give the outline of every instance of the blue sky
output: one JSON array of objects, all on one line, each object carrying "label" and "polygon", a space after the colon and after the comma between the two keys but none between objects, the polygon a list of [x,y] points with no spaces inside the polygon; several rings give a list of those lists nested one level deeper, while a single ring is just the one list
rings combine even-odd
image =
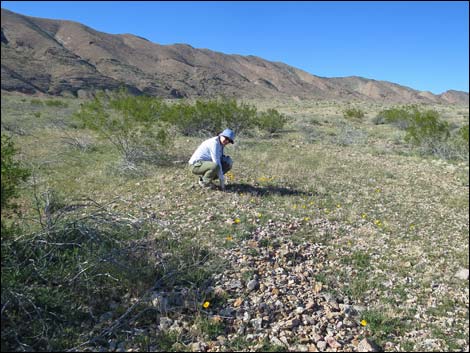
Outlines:
[{"label": "blue sky", "polygon": [[389,81],[416,89],[429,91],[438,94],[450,89],[469,92],[469,3],[465,1],[382,1],[372,2],[350,1],[313,2],[301,1],[80,1],[1,1],[2,7],[24,15],[55,19],[73,20],[100,31],[113,34],[132,33],[159,44],[185,43],[197,48],[205,48],[229,54],[254,55],[272,61],[280,61],[318,76],[329,77],[359,76],[372,79]]}]

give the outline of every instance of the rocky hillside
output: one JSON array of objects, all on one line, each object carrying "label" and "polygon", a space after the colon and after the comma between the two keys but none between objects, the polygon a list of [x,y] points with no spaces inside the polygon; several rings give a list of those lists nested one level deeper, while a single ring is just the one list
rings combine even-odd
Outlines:
[{"label": "rocky hillside", "polygon": [[229,55],[205,49],[197,49],[185,44],[160,45],[131,34],[113,35],[97,31],[76,22],[28,17],[1,9],[1,90],[14,91],[30,94],[69,95],[85,95],[97,89],[114,89],[125,84],[133,92],[173,98],[227,96],[257,98],[289,97],[296,99],[312,98],[325,99],[364,100],[382,102],[410,103],[414,102],[463,104],[468,105],[469,97],[467,92],[449,91],[439,95],[419,91],[389,82],[372,80],[359,77],[331,78],[319,77],[280,62],[272,62],[253,56]]}]

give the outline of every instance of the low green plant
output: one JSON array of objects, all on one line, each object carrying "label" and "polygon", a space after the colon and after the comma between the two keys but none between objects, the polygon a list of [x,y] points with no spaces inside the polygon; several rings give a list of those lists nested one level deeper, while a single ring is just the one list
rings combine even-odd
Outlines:
[{"label": "low green plant", "polygon": [[223,322],[215,320],[214,319],[201,316],[195,319],[195,325],[203,336],[210,340],[215,340],[219,336],[225,334],[225,327]]},{"label": "low green plant", "polygon": [[389,339],[394,336],[400,335],[400,333],[406,330],[406,326],[405,321],[398,317],[391,317],[384,313],[378,310],[367,310],[361,314],[361,322],[365,327],[371,334],[373,339],[381,346]]},{"label": "low green plant", "polygon": [[60,100],[46,100],[45,103],[46,106],[55,107],[68,107],[68,105],[67,103]]},{"label": "low green plant", "polygon": [[350,120],[356,120],[361,121],[365,116],[365,112],[362,110],[358,108],[348,108],[343,111],[343,115],[345,119]]}]

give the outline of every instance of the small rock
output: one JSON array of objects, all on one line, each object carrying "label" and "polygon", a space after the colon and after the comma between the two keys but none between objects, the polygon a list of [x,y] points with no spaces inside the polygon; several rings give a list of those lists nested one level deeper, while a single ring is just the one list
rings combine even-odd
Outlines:
[{"label": "small rock", "polygon": [[327,346],[327,342],[323,341],[320,341],[316,343],[318,350],[323,351],[325,350]]},{"label": "small rock", "polygon": [[455,277],[460,279],[463,280],[468,280],[469,278],[469,269],[460,269],[460,270],[456,272]]},{"label": "small rock", "polygon": [[208,347],[206,343],[204,342],[194,342],[196,343],[192,343],[190,346],[192,352],[197,352],[206,351]]},{"label": "small rock", "polygon": [[167,330],[171,326],[173,322],[174,321],[167,317],[161,317],[159,326],[162,331]]},{"label": "small rock", "polygon": [[247,289],[250,291],[252,291],[258,288],[259,286],[259,282],[257,280],[253,279],[254,280],[250,280],[247,285]]},{"label": "small rock", "polygon": [[331,348],[335,348],[336,349],[341,347],[342,345],[334,339],[334,337],[329,336],[325,338],[326,341]]},{"label": "small rock", "polygon": [[373,342],[366,338],[364,338],[364,339],[360,341],[358,347],[358,351],[363,352],[377,352],[381,351],[380,347],[379,347]]}]

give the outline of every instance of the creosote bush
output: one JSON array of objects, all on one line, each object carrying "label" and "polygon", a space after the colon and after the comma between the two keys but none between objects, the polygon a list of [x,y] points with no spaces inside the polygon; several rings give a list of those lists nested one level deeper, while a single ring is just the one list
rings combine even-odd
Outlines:
[{"label": "creosote bush", "polygon": [[365,112],[358,108],[348,108],[344,110],[343,115],[347,120],[356,120],[361,121],[365,116]]},{"label": "creosote bush", "polygon": [[85,127],[95,131],[102,137],[111,142],[126,162],[130,163],[154,156],[163,151],[170,141],[167,128],[161,118],[163,104],[161,100],[143,96],[143,97],[132,96],[123,90],[109,95],[102,93],[97,94],[94,99],[82,105],[80,110],[75,115],[76,119]]},{"label": "creosote bush", "polygon": [[420,152],[437,156],[441,158],[448,159],[468,160],[468,125],[462,127],[452,133],[450,124],[442,119],[437,111],[433,110],[423,110],[414,104],[409,106],[396,107],[381,111],[374,119],[374,124],[391,124],[406,132],[404,139],[407,142],[417,147]]},{"label": "creosote bush", "polygon": [[173,125],[180,134],[187,136],[202,136],[219,134],[224,128],[230,127],[238,134],[243,133],[251,136],[255,128],[270,133],[280,132],[287,121],[286,117],[274,109],[269,109],[263,112],[258,112],[256,107],[233,99],[222,98],[211,100],[197,100],[193,103],[179,102],[168,104],[157,98],[145,96],[132,96],[123,89],[118,92],[109,95],[102,93],[97,94],[94,99],[82,105],[80,111],[74,114],[82,126],[94,130],[111,142],[122,155],[125,161],[132,162],[138,159],[142,155],[142,151],[156,151],[169,143],[169,128]]},{"label": "creosote bush", "polygon": [[269,133],[276,133],[281,131],[287,122],[287,117],[274,109],[268,109],[267,111],[258,113],[256,120],[256,124],[258,128]]},{"label": "creosote bush", "polygon": [[14,158],[17,151],[11,138],[11,137],[2,134],[1,137],[1,210],[12,206],[10,203],[12,198],[17,196],[19,184],[29,176],[28,170],[20,165],[20,163]]}]

